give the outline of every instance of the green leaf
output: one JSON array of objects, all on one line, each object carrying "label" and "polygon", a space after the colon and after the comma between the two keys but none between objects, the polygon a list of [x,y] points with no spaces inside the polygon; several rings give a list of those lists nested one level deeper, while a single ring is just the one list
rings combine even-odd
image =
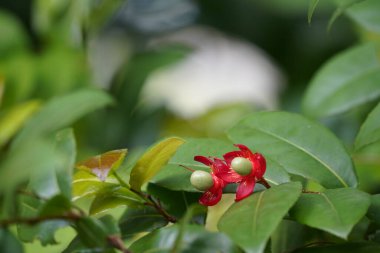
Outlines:
[{"label": "green leaf", "polygon": [[128,238],[133,236],[138,233],[143,232],[150,232],[159,228],[166,226],[169,222],[154,208],[149,206],[145,206],[137,209],[132,209],[128,208],[126,212],[122,216],[120,219],[119,224],[123,238]]},{"label": "green leaf", "polygon": [[177,252],[188,253],[194,252],[201,253],[224,252],[233,253],[237,253],[241,252],[231,241],[228,237],[220,233],[215,233],[207,232],[202,226],[190,225],[186,226],[181,240],[178,245],[175,252],[173,248],[180,229],[178,224],[172,226],[157,230],[143,237],[132,244],[130,248],[131,252],[142,252],[173,253]]},{"label": "green leaf", "polygon": [[380,102],[369,114],[367,118],[362,125],[358,134],[355,141],[355,149],[358,150],[364,147],[374,143],[380,141]]},{"label": "green leaf", "polygon": [[[175,155],[171,158],[166,166],[153,178],[152,182],[168,189],[178,191],[198,191],[191,185],[190,180],[191,172],[180,166],[183,165],[196,170],[202,170],[210,172],[210,168],[201,163],[194,161],[194,156],[199,155],[217,157],[221,157],[223,154],[236,149],[231,142],[214,139],[187,139],[186,143],[179,147]],[[276,185],[290,181],[289,176],[281,165],[272,160],[268,159],[267,171],[265,177],[270,183]]]},{"label": "green leaf", "polygon": [[331,189],[319,194],[303,194],[299,200],[291,211],[291,216],[301,223],[316,228],[329,232],[339,237],[346,239],[348,235],[356,223],[365,215],[370,204],[369,195],[353,188],[344,188],[340,189]]},{"label": "green leaf", "polygon": [[380,252],[380,245],[376,243],[364,242],[349,242],[351,243],[346,243],[334,245],[325,246],[309,247],[305,247],[291,252],[294,253],[371,253]]},{"label": "green leaf", "polygon": [[130,184],[133,189],[140,191],[143,184],[147,182],[159,172],[162,167],[163,167],[174,154],[181,145],[185,142],[183,139],[173,137],[164,140],[156,144],[147,151],[144,154],[137,162],[133,168],[131,172],[130,179]]},{"label": "green leaf", "polygon": [[70,125],[83,116],[95,110],[110,104],[112,103],[111,97],[102,91],[93,89],[84,89],[73,93],[52,99],[48,102],[28,121],[25,127],[16,137],[12,145],[14,147],[21,144],[21,143],[41,135],[47,135]]},{"label": "green leaf", "polygon": [[112,209],[120,206],[124,206],[135,207],[135,208],[144,204],[144,200],[136,194],[130,190],[124,187],[116,186],[112,186],[110,187],[105,187],[98,191],[95,198],[92,203],[90,207],[90,214],[92,215]]},{"label": "green leaf", "polygon": [[249,197],[232,205],[221,218],[218,225],[219,230],[225,233],[236,243],[249,253],[259,253],[264,251],[267,241],[288,211],[296,201],[300,195],[301,191],[301,184],[297,182],[292,182],[273,187],[267,190],[255,193]]},{"label": "green leaf", "polygon": [[368,218],[380,225],[380,194],[375,195],[371,196],[371,204],[368,210],[367,217],[368,215]]},{"label": "green leaf", "polygon": [[42,205],[39,212],[39,216],[51,216],[62,215],[70,211],[71,207],[71,203],[65,196],[61,195],[57,195],[50,199]]},{"label": "green leaf", "polygon": [[72,186],[72,193],[73,197],[72,200],[75,201],[81,198],[93,195],[97,193],[103,189],[106,188],[118,187],[119,185],[118,181],[114,178],[110,177],[108,177],[106,181],[102,181],[97,177],[87,172],[83,171],[78,171],[78,172],[74,174]]},{"label": "green leaf", "polygon": [[0,229],[0,252],[8,253],[22,253],[24,252],[23,247],[19,240],[7,229]]},{"label": "green leaf", "polygon": [[342,144],[328,129],[302,116],[296,114],[285,112],[260,112],[252,115],[244,119],[228,131],[228,136],[236,143],[240,143],[245,144],[253,150],[261,153],[270,160],[272,160],[283,167],[289,173],[299,175],[308,179],[312,179],[319,183],[326,188],[335,188],[353,186],[357,186],[357,178],[353,168],[353,165],[350,157]]},{"label": "green leaf", "polygon": [[319,0],[311,0],[309,1],[308,16],[308,22],[310,25],[312,17],[317,6],[319,2]]},{"label": "green leaf", "polygon": [[332,26],[339,17],[348,9],[357,4],[367,0],[348,0],[350,1],[344,0],[337,0],[336,2],[340,3],[339,4],[338,8],[336,9],[329,20],[327,30],[330,31],[332,27]]},{"label": "green leaf", "polygon": [[91,247],[103,247],[108,244],[107,243],[107,227],[99,220],[95,218],[91,217],[83,217],[83,218],[76,222],[74,227],[77,232],[80,239],[86,246]]},{"label": "green leaf", "polygon": [[55,150],[62,156],[62,160],[56,164],[55,168],[56,172],[56,178],[60,191],[67,199],[71,199],[72,195],[72,175],[75,161],[76,157],[76,143],[73,131],[72,129],[66,129],[57,133],[55,140]]},{"label": "green leaf", "polygon": [[[356,4],[345,10],[345,13],[352,19],[365,29],[376,33],[380,33],[380,16],[378,15],[378,11],[380,7],[380,2],[376,0],[355,0]],[[342,2],[342,0],[341,0],[337,2]]]},{"label": "green leaf", "polygon": [[0,147],[7,143],[12,137],[33,114],[39,107],[40,103],[37,101],[30,101],[25,103],[17,105],[11,108],[11,109],[1,116],[0,121]]},{"label": "green leaf", "polygon": [[120,166],[124,159],[127,154],[127,149],[120,149],[118,150],[113,150],[90,158],[77,164],[76,163],[76,168],[80,170],[84,170],[89,172],[97,176],[101,181],[105,181],[108,175],[111,171],[115,170]]},{"label": "green leaf", "polygon": [[314,76],[309,86],[303,99],[303,109],[306,114],[318,118],[330,116],[348,111],[353,108],[377,99],[380,97],[380,87],[378,84],[380,81],[380,63],[378,57],[378,51],[374,44],[368,43],[351,48],[329,60]]}]

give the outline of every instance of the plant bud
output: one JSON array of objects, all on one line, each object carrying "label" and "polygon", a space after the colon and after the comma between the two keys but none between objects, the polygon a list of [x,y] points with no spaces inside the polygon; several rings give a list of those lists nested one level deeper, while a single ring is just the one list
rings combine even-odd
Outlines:
[{"label": "plant bud", "polygon": [[211,174],[204,171],[198,170],[196,171],[194,171],[191,176],[190,179],[191,184],[197,189],[201,191],[205,191],[209,189],[213,186],[214,183]]},{"label": "plant bud", "polygon": [[252,169],[252,164],[248,159],[241,157],[237,157],[233,159],[231,163],[231,167],[234,171],[240,175],[245,176],[251,173]]}]

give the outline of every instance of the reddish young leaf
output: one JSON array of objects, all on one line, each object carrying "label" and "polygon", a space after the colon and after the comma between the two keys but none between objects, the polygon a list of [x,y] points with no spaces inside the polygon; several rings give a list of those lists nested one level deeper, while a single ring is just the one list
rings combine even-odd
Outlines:
[{"label": "reddish young leaf", "polygon": [[82,170],[88,171],[92,173],[98,177],[101,181],[105,181],[110,171],[118,168],[124,159],[127,153],[127,149],[118,149],[120,150],[115,150],[104,153],[90,158],[77,164],[76,163],[76,168]]}]

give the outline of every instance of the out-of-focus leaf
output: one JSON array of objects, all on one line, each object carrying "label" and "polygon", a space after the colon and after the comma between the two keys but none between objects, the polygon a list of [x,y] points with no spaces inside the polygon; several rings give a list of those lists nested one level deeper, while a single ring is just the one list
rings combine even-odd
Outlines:
[{"label": "out-of-focus leaf", "polygon": [[[57,244],[55,237],[55,233],[58,229],[68,225],[68,222],[61,220],[53,220],[49,221],[45,221],[31,226],[23,224],[18,224],[17,229],[18,235],[21,240],[25,242],[32,242],[36,239],[40,240],[42,245]],[[42,211],[47,215],[61,214],[67,208],[69,208],[70,203],[63,197],[66,206],[60,203],[60,207],[57,208],[55,205],[59,200],[62,196],[51,200],[45,203],[33,197],[27,196],[23,196],[20,198],[21,204],[21,217],[35,217],[39,216],[41,211]],[[50,210],[53,213],[49,214]]]},{"label": "out-of-focus leaf", "polygon": [[2,10],[0,13],[0,25],[1,23],[0,32],[1,36],[0,37],[0,57],[2,58],[21,49],[25,49],[23,48],[28,44],[27,37],[22,25],[17,18],[9,13]]},{"label": "out-of-focus leaf", "polygon": [[291,215],[299,222],[303,224],[329,232],[337,236],[345,239],[348,235],[356,223],[365,215],[370,204],[370,199],[368,194],[352,188],[346,188],[342,189],[331,189],[319,194],[303,194],[291,211]]},{"label": "out-of-focus leaf", "polygon": [[98,177],[101,181],[105,181],[110,171],[115,170],[120,166],[124,159],[127,154],[127,149],[121,149],[117,150],[113,150],[90,158],[84,161],[77,163],[76,165],[76,169],[88,171],[92,173]]},{"label": "out-of-focus leaf", "polygon": [[[177,151],[175,155],[171,158],[166,166],[153,178],[152,182],[163,187],[176,191],[198,191],[191,185],[190,180],[191,172],[180,166],[183,165],[191,168],[195,170],[202,170],[210,172],[210,168],[205,165],[194,160],[194,156],[199,155],[215,157],[221,157],[223,154],[236,149],[231,142],[214,139],[197,139],[188,139]],[[271,184],[276,185],[290,181],[289,176],[281,165],[270,159],[268,159],[268,165],[265,177]]]},{"label": "out-of-focus leaf", "polygon": [[57,195],[50,199],[45,203],[41,206],[39,213],[40,216],[49,216],[62,215],[68,212],[71,208],[71,203],[65,196],[61,195]]},{"label": "out-of-focus leaf", "polygon": [[0,192],[8,191],[20,183],[25,181],[37,173],[42,173],[47,172],[53,168],[55,163],[56,159],[59,159],[52,148],[50,143],[46,141],[37,139],[32,142],[28,142],[21,146],[19,146],[9,152],[0,166],[0,178],[2,178],[2,182],[0,186]]},{"label": "out-of-focus leaf", "polygon": [[378,51],[374,44],[368,43],[351,48],[344,52],[334,57],[325,64],[315,75],[309,85],[303,100],[303,109],[305,113],[311,116],[320,118],[344,112],[358,106],[375,100],[380,97],[380,87],[378,84],[380,81],[380,62],[377,57]]},{"label": "out-of-focus leaf", "polygon": [[127,238],[131,237],[136,234],[142,232],[150,232],[156,229],[166,226],[168,222],[161,214],[157,212],[157,210],[152,207],[148,206],[144,206],[137,209],[130,209],[129,207],[120,219],[119,224],[123,238]]},{"label": "out-of-focus leaf", "polygon": [[309,1],[308,16],[308,21],[309,25],[311,23],[312,17],[317,6],[319,2],[319,0],[311,0]]},{"label": "out-of-focus leaf", "polygon": [[66,196],[67,199],[71,199],[72,191],[71,186],[72,188],[72,176],[76,155],[76,143],[74,135],[72,129],[66,129],[57,133],[55,140],[55,150],[62,156],[62,160],[57,163],[55,167],[56,173],[56,178],[60,191],[62,195]]},{"label": "out-of-focus leaf", "polygon": [[358,150],[366,146],[374,143],[380,141],[380,102],[369,114],[367,118],[362,125],[358,134],[355,141],[355,149]]},{"label": "out-of-focus leaf", "polygon": [[0,229],[0,252],[9,253],[22,253],[24,252],[23,247],[19,240],[7,229]]},{"label": "out-of-focus leaf", "polygon": [[131,252],[142,252],[151,251],[163,253],[175,252],[188,253],[196,252],[201,253],[221,252],[236,253],[241,252],[241,250],[233,244],[229,238],[222,234],[207,232],[202,226],[188,225],[185,228],[182,238],[175,251],[173,248],[179,233],[180,225],[174,225],[172,226],[157,230],[143,237],[132,244],[130,248]]},{"label": "out-of-focus leaf", "polygon": [[53,132],[70,125],[81,117],[88,113],[112,103],[112,98],[103,91],[92,89],[85,89],[63,96],[54,98],[48,102],[29,120],[24,128],[16,137],[13,143],[13,147],[19,146],[21,144],[38,136],[51,134]]},{"label": "out-of-focus leaf", "polygon": [[158,173],[161,169],[169,160],[174,154],[177,150],[185,141],[182,139],[174,137],[171,137],[160,142],[151,147],[148,151],[145,152],[143,156],[139,159],[134,167],[131,172],[130,179],[130,184],[133,189],[140,191],[143,184],[147,182]]},{"label": "out-of-focus leaf", "polygon": [[[12,137],[22,126],[25,122],[39,107],[40,103],[37,101],[31,101],[18,105],[17,105],[10,109],[7,113],[3,114],[0,118],[0,147],[9,141]],[[1,102],[1,97],[0,100]]]},{"label": "out-of-focus leaf", "polygon": [[117,187],[111,186],[113,187],[105,187],[96,193],[96,196],[91,205],[90,210],[91,215],[97,214],[119,206],[127,206],[136,208],[144,204],[144,200],[136,194],[130,190],[124,187],[116,186]]},{"label": "out-of-focus leaf", "polygon": [[[355,4],[345,9],[345,13],[351,18],[355,21],[361,26],[367,30],[378,33],[380,33],[380,18],[377,11],[380,7],[380,2],[376,0],[353,0]],[[348,0],[335,0],[340,4],[344,4]]]},{"label": "out-of-focus leaf", "polygon": [[353,186],[357,186],[357,178],[353,168],[353,165],[350,157],[342,144],[330,131],[321,125],[300,115],[286,112],[260,112],[252,115],[242,120],[234,127],[228,131],[228,136],[236,143],[241,143],[245,144],[253,150],[261,153],[270,160],[274,161],[290,173],[314,180],[327,188],[333,188]]},{"label": "out-of-focus leaf", "polygon": [[78,172],[74,174],[72,186],[73,188],[72,196],[73,194],[73,201],[75,201],[83,197],[93,195],[105,188],[107,188],[118,187],[119,185],[118,181],[116,179],[108,177],[106,181],[102,181],[97,177],[87,172],[83,171],[78,171]]},{"label": "out-of-focus leaf", "polygon": [[371,204],[368,210],[367,217],[368,215],[368,218],[380,225],[380,194],[375,195],[371,196]]},{"label": "out-of-focus leaf", "polygon": [[338,5],[339,5],[330,18],[329,22],[328,23],[327,30],[330,31],[332,27],[335,22],[346,10],[359,3],[368,0],[338,0]]},{"label": "out-of-focus leaf", "polygon": [[220,231],[225,233],[236,243],[249,253],[259,253],[264,252],[265,246],[269,238],[279,224],[282,219],[297,200],[301,192],[301,184],[297,182],[292,182],[273,187],[267,190],[258,192],[243,200],[232,205],[222,217],[219,222],[218,227]]},{"label": "out-of-focus leaf", "polygon": [[293,251],[295,253],[371,253],[380,252],[380,245],[376,243],[364,242],[349,242],[351,243],[346,243],[334,245],[324,246],[310,247],[306,247]]}]

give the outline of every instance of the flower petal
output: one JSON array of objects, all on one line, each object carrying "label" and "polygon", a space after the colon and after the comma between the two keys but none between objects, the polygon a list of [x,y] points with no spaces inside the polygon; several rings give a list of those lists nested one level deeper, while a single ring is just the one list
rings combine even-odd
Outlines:
[{"label": "flower petal", "polygon": [[248,158],[252,155],[253,155],[252,151],[246,146],[242,144],[234,144],[234,146],[238,147],[241,151],[243,153],[243,157]]},{"label": "flower petal", "polygon": [[239,185],[237,189],[235,200],[235,201],[239,201],[247,197],[253,192],[254,188],[256,182],[254,177],[245,177],[244,179]]},{"label": "flower petal", "polygon": [[240,151],[232,151],[230,152],[229,152],[223,155],[223,157],[228,165],[230,165],[233,159],[237,157],[244,157],[242,152]]},{"label": "flower petal", "polygon": [[242,176],[237,173],[228,166],[223,160],[216,158],[215,157],[212,167],[212,169],[215,175],[227,183],[236,183],[241,181],[242,180]]},{"label": "flower petal", "polygon": [[195,155],[194,160],[202,163],[208,166],[211,166],[213,163],[214,162],[210,159],[204,156],[196,156]]},{"label": "flower petal", "polygon": [[224,187],[224,182],[220,179],[219,178],[212,174],[214,182],[214,185],[207,191],[203,194],[199,200],[199,203],[206,206],[211,206],[215,205],[221,200],[223,187]]},{"label": "flower petal", "polygon": [[253,163],[254,161],[254,166],[255,176],[257,179],[261,179],[263,176],[266,170],[266,161],[264,157],[259,153],[255,153],[252,157]]}]

